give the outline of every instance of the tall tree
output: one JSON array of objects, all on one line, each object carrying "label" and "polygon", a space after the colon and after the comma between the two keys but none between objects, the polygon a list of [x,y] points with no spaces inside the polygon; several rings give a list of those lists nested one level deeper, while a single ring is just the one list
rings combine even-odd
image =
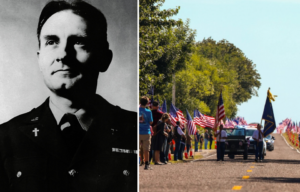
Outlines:
[{"label": "tall tree", "polygon": [[181,25],[183,22],[176,20],[170,18],[179,12],[179,7],[174,9],[162,10],[160,9],[165,1],[163,0],[140,0],[139,7],[140,12],[139,19],[139,72],[140,94],[142,95],[146,94],[149,88],[153,83],[158,82],[164,79],[163,74],[159,74],[155,73],[157,67],[154,62],[161,58],[165,51],[165,47],[161,45],[160,41],[164,35],[164,30],[169,28],[173,26]]}]

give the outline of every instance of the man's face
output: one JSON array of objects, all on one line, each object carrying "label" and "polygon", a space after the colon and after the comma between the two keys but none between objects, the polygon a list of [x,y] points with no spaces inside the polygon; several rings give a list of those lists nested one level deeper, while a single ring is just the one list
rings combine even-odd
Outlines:
[{"label": "man's face", "polygon": [[54,14],[46,21],[41,30],[40,37],[40,48],[38,55],[39,66],[44,78],[44,80],[48,88],[54,92],[61,90],[68,90],[74,88],[80,88],[79,90],[87,86],[91,82],[96,81],[99,73],[96,69],[96,62],[93,58],[95,51],[90,49],[91,37],[87,34],[88,28],[87,22],[81,17],[75,14],[70,10],[65,10]]},{"label": "man's face", "polygon": [[257,127],[258,131],[259,130],[261,129],[261,125],[258,124]]},{"label": "man's face", "polygon": [[208,133],[208,130],[206,128],[205,132]]}]

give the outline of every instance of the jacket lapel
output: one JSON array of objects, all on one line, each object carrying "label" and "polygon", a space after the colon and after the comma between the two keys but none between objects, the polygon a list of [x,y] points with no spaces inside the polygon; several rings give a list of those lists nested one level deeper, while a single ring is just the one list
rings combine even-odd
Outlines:
[{"label": "jacket lapel", "polygon": [[28,120],[26,119],[23,126],[17,128],[28,137],[35,143],[43,148],[51,154],[67,162],[71,158],[67,156],[66,146],[62,138],[54,117],[49,107],[49,99],[47,99],[42,105],[30,112]]},{"label": "jacket lapel", "polygon": [[94,118],[92,123],[87,132],[74,157],[73,157],[70,167],[86,159],[91,159],[99,155],[104,157],[100,159],[109,159],[112,151],[112,131],[114,125],[113,120],[113,111],[114,107],[106,102],[101,98],[100,100],[96,101],[97,113]]}]

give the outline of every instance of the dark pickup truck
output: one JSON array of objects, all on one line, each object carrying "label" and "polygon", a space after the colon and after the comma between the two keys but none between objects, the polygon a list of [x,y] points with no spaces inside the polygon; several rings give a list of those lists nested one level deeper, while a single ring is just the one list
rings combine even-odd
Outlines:
[{"label": "dark pickup truck", "polygon": [[234,159],[234,156],[237,155],[243,155],[244,160],[246,160],[248,157],[248,141],[246,138],[246,133],[245,129],[241,128],[236,128],[232,129],[225,129],[227,133],[227,138],[225,141],[225,154],[228,154],[229,158]]}]

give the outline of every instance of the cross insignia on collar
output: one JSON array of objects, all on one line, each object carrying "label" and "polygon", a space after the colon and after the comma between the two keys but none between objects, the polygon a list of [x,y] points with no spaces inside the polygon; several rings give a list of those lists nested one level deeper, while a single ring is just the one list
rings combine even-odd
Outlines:
[{"label": "cross insignia on collar", "polygon": [[34,132],[36,138],[38,135],[39,130],[37,128],[33,128],[35,129],[31,132]]}]

